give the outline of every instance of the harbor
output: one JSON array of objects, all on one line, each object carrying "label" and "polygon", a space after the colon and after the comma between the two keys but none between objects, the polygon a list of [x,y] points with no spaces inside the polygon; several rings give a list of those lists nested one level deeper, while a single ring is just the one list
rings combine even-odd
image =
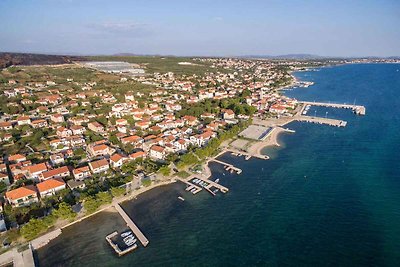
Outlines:
[{"label": "harbor", "polygon": [[332,103],[320,102],[300,101],[298,102],[301,104],[303,104],[302,112],[308,106],[312,106],[329,107],[334,108],[351,109],[355,113],[358,115],[364,115],[366,114],[366,110],[365,106],[360,105],[342,104]]}]

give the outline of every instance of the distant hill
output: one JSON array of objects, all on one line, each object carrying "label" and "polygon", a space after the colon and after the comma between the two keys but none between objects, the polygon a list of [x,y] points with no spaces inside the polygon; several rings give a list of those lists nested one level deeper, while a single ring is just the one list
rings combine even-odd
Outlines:
[{"label": "distant hill", "polygon": [[317,55],[309,54],[287,54],[285,55],[278,55],[274,56],[268,55],[250,55],[242,56],[242,58],[263,59],[287,59],[304,60],[317,59],[328,58]]},{"label": "distant hill", "polygon": [[66,64],[71,63],[74,61],[82,61],[86,58],[76,56],[54,55],[37,54],[23,53],[16,53],[0,52],[0,68],[4,68],[13,65],[45,65]]}]

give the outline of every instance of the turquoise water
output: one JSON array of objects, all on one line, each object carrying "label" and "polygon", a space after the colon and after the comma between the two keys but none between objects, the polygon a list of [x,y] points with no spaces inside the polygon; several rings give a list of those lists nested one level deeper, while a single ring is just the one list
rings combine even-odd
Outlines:
[{"label": "turquoise water", "polygon": [[[287,95],[304,100],[311,100],[354,103],[366,105],[367,115],[363,117],[356,116],[351,111],[320,108],[311,108],[310,113],[349,121],[347,127],[339,128],[303,123],[293,123],[288,126],[297,133],[281,135],[282,147],[264,150],[273,157],[270,161],[250,160],[225,155],[221,158],[231,162],[244,170],[241,175],[223,174],[224,170],[219,164],[212,164],[213,176],[230,189],[229,194],[213,197],[206,192],[193,196],[185,192],[181,183],[155,189],[141,196],[137,200],[122,205],[142,229],[151,242],[147,248],[141,248],[121,258],[116,257],[105,240],[105,235],[115,230],[124,230],[124,222],[114,213],[102,213],[66,229],[63,234],[37,253],[40,266],[274,266],[398,266],[400,262],[400,74],[400,65],[388,64],[365,64],[324,68],[317,72],[304,72],[296,74],[300,79],[315,81],[315,86],[288,91]],[[177,199],[180,194],[186,199],[183,203]]]}]

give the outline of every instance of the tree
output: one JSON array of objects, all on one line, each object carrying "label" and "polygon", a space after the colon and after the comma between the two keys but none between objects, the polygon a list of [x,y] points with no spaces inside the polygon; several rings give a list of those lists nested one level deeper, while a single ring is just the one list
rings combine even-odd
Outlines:
[{"label": "tree", "polygon": [[159,171],[163,176],[169,176],[171,172],[171,170],[169,166],[164,166],[160,168]]},{"label": "tree", "polygon": [[241,94],[241,97],[244,98],[245,98],[251,95],[251,91],[248,89],[244,89]]},{"label": "tree", "polygon": [[74,156],[82,158],[82,157],[86,157],[86,153],[84,149],[82,148],[78,148],[74,150]]},{"label": "tree", "polygon": [[109,138],[109,140],[112,144],[117,145],[121,144],[120,143],[119,139],[117,137],[114,133],[112,133]]},{"label": "tree", "polygon": [[37,219],[33,218],[27,223],[21,227],[21,233],[24,238],[28,240],[31,240],[35,238],[40,234],[46,231],[49,227],[53,225],[55,221],[55,217],[51,215],[49,215],[42,219]]},{"label": "tree", "polygon": [[73,220],[76,216],[77,214],[72,210],[71,206],[64,202],[63,202],[57,207],[59,208],[53,211],[53,215],[59,218],[67,220]]},{"label": "tree", "polygon": [[0,191],[1,193],[5,191],[7,188],[7,186],[5,182],[1,181],[0,184]]},{"label": "tree", "polygon": [[83,204],[84,207],[88,215],[94,212],[99,208],[100,204],[96,199],[95,197],[91,196],[90,196],[86,198]]},{"label": "tree", "polygon": [[112,197],[110,193],[108,192],[100,192],[96,194],[96,196],[97,200],[101,203],[99,204],[110,203],[111,203],[112,199]]},{"label": "tree", "polygon": [[110,191],[111,191],[112,196],[117,197],[122,196],[126,191],[126,189],[122,187],[112,187]]},{"label": "tree", "polygon": [[131,161],[127,163],[122,165],[121,168],[122,172],[127,173],[133,174],[136,171],[137,165],[136,161]]},{"label": "tree", "polygon": [[106,117],[102,116],[98,116],[95,120],[101,124],[105,126],[108,124],[108,121]]}]

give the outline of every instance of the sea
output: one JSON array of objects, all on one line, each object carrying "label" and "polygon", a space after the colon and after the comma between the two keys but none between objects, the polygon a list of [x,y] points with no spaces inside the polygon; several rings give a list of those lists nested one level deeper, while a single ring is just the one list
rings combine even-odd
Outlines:
[{"label": "sea", "polygon": [[[297,132],[283,134],[278,138],[282,146],[265,148],[262,152],[270,156],[270,160],[252,159],[248,160],[225,153],[220,159],[233,164],[244,171],[240,175],[228,173],[219,163],[211,163],[212,177],[230,189],[227,194],[218,193],[215,197],[205,191],[195,195],[185,192],[183,184],[177,183],[156,188],[141,195],[133,201],[126,202],[121,205],[141,229],[150,241],[146,248],[141,247],[119,258],[105,240],[106,235],[116,230],[121,231],[127,227],[117,212],[105,211],[63,230],[62,234],[47,245],[34,253],[39,266],[261,266],[400,266],[400,64],[348,64],[295,73],[296,77],[301,80],[315,82],[313,86],[285,91],[286,95],[301,100],[357,104],[366,106],[366,116],[357,116],[351,110],[313,107],[309,110],[309,115],[346,120],[348,125],[344,128],[297,122],[286,125]],[[178,200],[181,195],[186,201]]]}]

